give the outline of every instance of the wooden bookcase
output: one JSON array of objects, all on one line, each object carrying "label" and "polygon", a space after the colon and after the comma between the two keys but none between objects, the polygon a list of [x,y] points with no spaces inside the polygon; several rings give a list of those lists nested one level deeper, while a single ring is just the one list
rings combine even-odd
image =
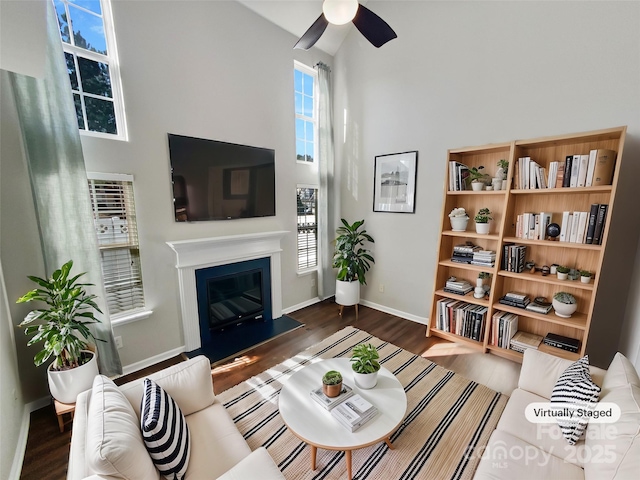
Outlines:
[{"label": "wooden bookcase", "polygon": [[[518,330],[545,336],[549,332],[579,339],[579,353],[574,353],[541,344],[540,349],[565,358],[576,359],[584,355],[608,237],[610,222],[605,222],[601,245],[562,242],[547,240],[527,240],[516,237],[516,216],[525,212],[553,212],[552,222],[562,225],[562,211],[589,211],[591,203],[608,204],[607,221],[612,217],[626,131],[626,126],[604,130],[450,150],[448,154],[443,207],[431,310],[426,334],[444,338],[482,352],[488,352],[516,361],[522,362],[522,354],[513,350],[501,348],[490,344],[492,316],[499,311],[510,312],[519,315]],[[588,154],[593,149],[610,149],[617,152],[612,185],[591,187],[528,189],[513,189],[514,167],[520,157],[529,157],[548,171],[550,162],[564,160],[567,155]],[[487,307],[488,311],[483,327],[483,341],[476,341],[437,328],[437,301],[448,298]],[[497,163],[501,159],[509,160],[507,190],[489,191],[449,191],[449,167],[452,160],[471,167],[485,166],[484,172],[492,176],[498,170]],[[558,280],[556,276],[527,271],[515,273],[500,269],[504,245],[510,243],[527,246],[526,259],[541,265],[559,264],[591,271],[595,275],[587,285],[577,280]],[[575,295],[579,309],[569,318],[558,317],[552,309],[548,314],[540,314],[499,303],[499,299],[508,291],[524,292],[532,299],[542,296],[550,301],[556,292],[565,291]],[[493,268],[451,262],[453,247],[467,241],[496,252],[496,262]],[[443,291],[446,280],[451,276],[467,280],[474,286],[479,272],[491,273],[489,297],[474,299],[472,291],[464,296]],[[473,218],[479,209],[488,207],[494,215],[489,234],[476,234]],[[465,232],[452,232],[448,215],[456,207],[464,207],[470,218]]]}]

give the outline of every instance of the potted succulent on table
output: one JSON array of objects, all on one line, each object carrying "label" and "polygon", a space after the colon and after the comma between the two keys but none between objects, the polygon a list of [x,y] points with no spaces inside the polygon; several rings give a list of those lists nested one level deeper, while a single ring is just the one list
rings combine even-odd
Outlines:
[{"label": "potted succulent on table", "polygon": [[354,380],[357,386],[364,389],[372,389],[377,383],[377,374],[380,369],[379,358],[379,354],[377,348],[370,344],[358,344],[353,348],[351,360],[352,364],[352,369],[354,373]]},{"label": "potted succulent on table", "polygon": [[487,208],[481,208],[478,212],[475,217],[476,227],[476,232],[479,234],[488,234],[490,229],[489,225],[489,221],[492,220],[491,211]]},{"label": "potted succulent on table", "polygon": [[560,280],[566,280],[568,276],[568,274],[570,270],[568,267],[564,266],[561,265],[556,267],[557,278]]},{"label": "potted succulent on table", "polygon": [[564,318],[570,318],[573,313],[577,310],[577,302],[575,298],[572,294],[565,292],[559,292],[554,295],[552,302],[552,305],[557,316]]},{"label": "potted succulent on table", "polygon": [[[84,273],[69,277],[73,263],[71,259],[59,269],[55,270],[50,279],[44,279],[34,276],[27,277],[39,286],[18,299],[16,303],[27,303],[35,300],[47,304],[44,308],[32,310],[18,326],[25,327],[25,334],[33,337],[26,344],[30,346],[43,341],[43,349],[34,356],[34,364],[38,367],[53,357],[54,361],[47,368],[49,386],[52,396],[61,403],[70,404],[75,402],[78,394],[91,388],[94,377],[98,375],[97,354],[87,348],[90,342],[96,340],[87,325],[100,322],[95,316],[95,312],[102,313],[95,302],[96,296],[85,291],[85,287],[93,285],[86,283],[79,283],[79,279]],[[39,323],[31,325],[34,321]]]},{"label": "potted succulent on table", "polygon": [[590,271],[582,270],[579,271],[580,275],[580,279],[582,283],[590,283],[592,275],[592,274]]},{"label": "potted succulent on table", "polygon": [[465,209],[461,207],[456,207],[451,211],[449,215],[452,231],[457,232],[461,232],[466,230],[467,225],[469,218],[467,213]]},{"label": "potted succulent on table", "polygon": [[323,387],[323,393],[328,397],[332,398],[337,397],[340,393],[342,389],[342,385],[343,379],[341,373],[335,370],[330,370],[324,374],[322,379]]},{"label": "potted succulent on table", "polygon": [[364,248],[364,241],[374,243],[374,239],[363,229],[364,220],[356,221],[351,225],[344,219],[340,219],[343,225],[337,229],[338,236],[335,240],[335,251],[333,259],[333,267],[338,269],[336,284],[336,291],[335,300],[339,305],[348,306],[358,304],[360,299],[360,284],[366,284],[365,275],[375,261],[368,249]]},{"label": "potted succulent on table", "polygon": [[468,179],[471,185],[472,190],[476,191],[480,191],[484,189],[486,182],[489,177],[490,176],[480,171],[484,169],[484,166],[477,167],[472,167],[468,169],[469,174]]}]

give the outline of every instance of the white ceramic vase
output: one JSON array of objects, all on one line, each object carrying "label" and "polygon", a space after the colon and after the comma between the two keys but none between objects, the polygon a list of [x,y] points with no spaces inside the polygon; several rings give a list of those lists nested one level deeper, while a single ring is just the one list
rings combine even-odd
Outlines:
[{"label": "white ceramic vase", "polygon": [[94,378],[99,374],[97,362],[97,354],[88,350],[82,350],[83,353],[88,354],[92,356],[91,360],[77,367],[68,370],[56,371],[51,369],[53,362],[49,366],[47,370],[49,386],[51,394],[58,401],[65,404],[75,404],[78,394],[92,388]]},{"label": "white ceramic vase", "polygon": [[378,372],[363,374],[353,371],[354,379],[356,386],[363,389],[370,389],[375,387],[377,383]]},{"label": "white ceramic vase", "polygon": [[490,227],[490,223],[480,223],[476,222],[476,232],[479,234],[489,234]]},{"label": "white ceramic vase", "polygon": [[452,231],[461,232],[466,230],[469,219],[468,215],[463,217],[450,217],[449,216],[451,225]]},{"label": "white ceramic vase", "polygon": [[568,304],[560,302],[554,298],[552,301],[552,305],[555,312],[557,316],[564,318],[570,318],[573,313],[577,310],[577,304]]},{"label": "white ceramic vase", "polygon": [[336,287],[335,300],[338,305],[349,306],[358,304],[360,300],[360,285],[359,281],[355,280],[351,282],[336,280]]}]

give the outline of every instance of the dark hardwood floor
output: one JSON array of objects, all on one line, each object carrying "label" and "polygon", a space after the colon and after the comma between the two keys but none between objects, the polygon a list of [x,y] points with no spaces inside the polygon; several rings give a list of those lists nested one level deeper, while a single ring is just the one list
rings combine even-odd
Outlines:
[{"label": "dark hardwood floor", "polygon": [[[425,326],[369,308],[360,306],[357,323],[354,308],[345,308],[344,317],[339,317],[337,305],[331,299],[289,314],[305,325],[255,348],[245,352],[234,361],[229,361],[214,365],[214,392],[219,393],[289,358],[308,347],[318,343],[327,337],[348,325],[352,325],[414,353],[421,354],[438,340],[425,337]],[[69,426],[60,434],[53,406],[32,412],[26,451],[23,464],[21,478],[29,480],[65,479],[71,434]],[[182,361],[179,356],[139,372],[118,379],[116,383],[121,384]]]}]

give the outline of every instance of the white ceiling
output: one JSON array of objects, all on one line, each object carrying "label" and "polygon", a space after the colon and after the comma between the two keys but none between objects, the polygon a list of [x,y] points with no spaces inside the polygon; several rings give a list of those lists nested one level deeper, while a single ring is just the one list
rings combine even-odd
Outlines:
[{"label": "white ceiling", "polygon": [[[301,37],[319,16],[322,12],[322,0],[237,0],[261,16],[296,36],[297,38]],[[315,46],[334,56],[347,35],[354,26],[350,21],[348,24],[340,26],[330,24]],[[366,4],[368,0],[360,0],[361,4]]]}]

